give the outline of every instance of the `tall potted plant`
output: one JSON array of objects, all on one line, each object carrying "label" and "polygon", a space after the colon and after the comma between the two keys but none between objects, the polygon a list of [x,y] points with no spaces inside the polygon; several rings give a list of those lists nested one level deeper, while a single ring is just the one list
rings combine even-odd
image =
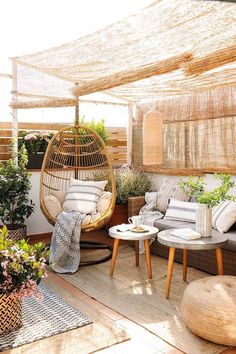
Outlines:
[{"label": "tall potted plant", "polygon": [[115,170],[116,188],[116,202],[114,212],[111,218],[108,223],[108,227],[124,223],[127,223],[128,219],[128,197],[143,196],[147,192],[152,189],[152,183],[149,177],[146,173],[127,167],[122,167]]},{"label": "tall potted plant", "polygon": [[29,197],[29,193],[31,188],[30,177],[30,173],[28,173],[26,169],[27,159],[27,153],[23,144],[19,152],[19,162],[18,166],[14,163],[13,159],[8,160],[5,166],[0,164],[0,221],[7,226],[10,237],[16,240],[18,239],[25,238],[26,234],[26,227],[24,223],[26,218],[30,216],[34,209],[34,205],[32,201]]},{"label": "tall potted plant", "polygon": [[217,205],[221,202],[227,200],[235,200],[235,198],[228,194],[231,188],[235,187],[235,182],[232,181],[230,175],[222,174],[216,174],[214,178],[221,180],[221,185],[217,187],[211,191],[206,191],[206,184],[202,178],[195,179],[190,177],[185,181],[180,181],[179,185],[182,190],[191,198],[195,199],[198,203],[198,207],[196,213],[196,230],[204,237],[210,237],[212,232],[212,208]]},{"label": "tall potted plant", "polygon": [[14,241],[8,238],[8,234],[6,226],[3,226],[0,230],[0,335],[2,335],[18,328],[22,325],[21,314],[22,300],[24,297],[33,295],[40,296],[40,294],[37,286],[42,278],[46,276],[46,260],[48,253],[43,243],[38,243],[30,246],[25,240]]}]

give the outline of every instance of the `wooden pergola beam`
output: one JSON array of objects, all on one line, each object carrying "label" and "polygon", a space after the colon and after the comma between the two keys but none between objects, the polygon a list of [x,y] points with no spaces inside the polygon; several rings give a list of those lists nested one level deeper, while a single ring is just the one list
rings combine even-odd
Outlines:
[{"label": "wooden pergola beam", "polygon": [[188,63],[184,64],[185,75],[187,76],[198,75],[205,72],[216,68],[223,65],[236,61],[236,44],[232,45],[232,46],[215,51],[214,52],[210,54],[205,56],[205,57],[193,60]]},{"label": "wooden pergola beam", "polygon": [[163,74],[175,70],[179,69],[183,64],[193,59],[192,53],[184,53],[164,60],[157,63],[152,63],[147,65],[143,67],[136,68],[132,70],[126,71],[121,71],[116,73],[112,75],[106,76],[96,80],[91,80],[87,82],[77,83],[73,90],[73,94],[77,97],[85,95],[96,92],[107,90],[112,88],[130,83],[157,75]]}]

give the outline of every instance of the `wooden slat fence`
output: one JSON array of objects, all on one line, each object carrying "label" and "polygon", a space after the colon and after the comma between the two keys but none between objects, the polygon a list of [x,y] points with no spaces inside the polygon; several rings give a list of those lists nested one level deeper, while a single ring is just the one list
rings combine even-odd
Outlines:
[{"label": "wooden slat fence", "polygon": [[[106,127],[110,137],[108,148],[111,158],[112,163],[114,167],[123,165],[127,163],[127,132],[125,127]],[[0,161],[7,161],[11,157],[10,152],[10,145],[12,137],[12,127],[11,122],[0,122]],[[25,123],[21,122],[18,126],[19,131],[35,131],[56,132],[66,126],[65,124],[45,123]]]}]

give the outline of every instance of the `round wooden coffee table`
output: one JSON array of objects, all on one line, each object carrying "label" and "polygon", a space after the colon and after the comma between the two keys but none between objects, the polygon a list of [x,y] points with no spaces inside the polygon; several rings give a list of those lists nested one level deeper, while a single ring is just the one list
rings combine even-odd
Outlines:
[{"label": "round wooden coffee table", "polygon": [[172,229],[168,229],[158,233],[158,241],[162,244],[169,247],[169,254],[167,275],[166,298],[169,298],[170,289],[173,267],[174,263],[175,249],[183,249],[183,280],[186,281],[187,273],[187,266],[188,250],[208,250],[215,249],[216,253],[216,258],[218,273],[219,275],[223,275],[223,262],[221,246],[227,244],[228,240],[227,236],[216,231],[217,230],[212,230],[212,236],[193,240],[185,240],[181,238],[171,235]]},{"label": "round wooden coffee table", "polygon": [[[112,276],[114,271],[116,259],[118,251],[120,240],[125,240],[134,241],[135,249],[135,254],[136,266],[139,266],[139,241],[144,241],[148,274],[148,278],[152,280],[151,258],[150,253],[150,249],[149,240],[155,238],[159,230],[155,227],[145,225],[141,225],[147,230],[144,232],[138,233],[130,231],[119,231],[119,227],[122,225],[118,225],[110,228],[109,231],[109,235],[114,238],[114,243],[111,263],[110,270],[110,276]],[[133,225],[129,225],[131,229]]]}]

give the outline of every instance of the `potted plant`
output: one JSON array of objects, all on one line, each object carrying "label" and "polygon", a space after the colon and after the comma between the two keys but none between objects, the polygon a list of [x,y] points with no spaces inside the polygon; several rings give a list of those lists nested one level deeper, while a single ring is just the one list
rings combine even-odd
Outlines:
[{"label": "potted plant", "polygon": [[39,298],[41,295],[38,289],[38,285],[42,278],[46,276],[46,271],[45,264],[48,253],[43,243],[38,243],[30,246],[25,240],[14,241],[8,238],[8,234],[6,226],[3,226],[0,232],[0,335],[1,335],[20,327],[22,325],[21,316],[21,309],[22,299],[27,296],[35,295]]},{"label": "potted plant", "polygon": [[190,177],[185,181],[180,181],[179,185],[182,190],[191,198],[198,202],[198,208],[196,212],[196,230],[201,233],[202,237],[210,237],[212,228],[212,208],[217,205],[221,202],[227,200],[234,200],[236,199],[228,194],[231,188],[235,187],[235,182],[232,181],[230,175],[222,174],[216,174],[214,178],[221,180],[221,185],[217,187],[211,191],[206,191],[206,184],[202,178],[195,179]]},{"label": "potted plant", "polygon": [[30,173],[28,173],[26,169],[27,159],[27,152],[23,144],[19,152],[19,162],[18,167],[13,161],[13,159],[8,160],[5,166],[0,164],[0,221],[7,226],[10,237],[17,240],[26,237],[26,227],[24,224],[25,219],[30,216],[34,209],[34,205],[32,201],[29,197],[29,193],[31,188],[30,177]]},{"label": "potted plant", "polygon": [[112,216],[108,223],[108,227],[124,223],[127,223],[128,219],[128,197],[143,196],[147,192],[152,189],[152,185],[151,181],[149,177],[146,173],[127,167],[122,167],[115,170],[116,188],[116,203],[113,215]]},{"label": "potted plant", "polygon": [[23,131],[19,133],[18,142],[19,150],[24,144],[28,154],[28,162],[26,167],[29,169],[41,169],[42,164],[45,152],[47,148],[48,144],[50,140],[53,136],[55,134],[42,131],[35,132],[29,131]]}]

